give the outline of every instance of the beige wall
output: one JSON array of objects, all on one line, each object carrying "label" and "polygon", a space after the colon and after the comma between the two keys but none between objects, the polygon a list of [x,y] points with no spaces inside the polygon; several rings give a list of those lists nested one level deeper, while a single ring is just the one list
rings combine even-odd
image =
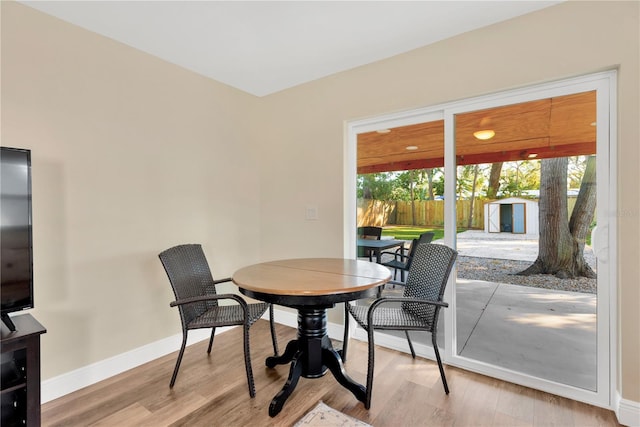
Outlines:
[{"label": "beige wall", "polygon": [[[262,169],[261,214],[262,258],[297,256],[302,248],[307,255],[342,256],[341,228],[343,223],[343,122],[350,120],[431,105],[504,90],[619,67],[618,109],[618,177],[619,203],[617,213],[620,230],[618,234],[619,274],[618,320],[621,354],[621,383],[623,398],[640,402],[640,360],[639,276],[640,207],[639,188],[639,85],[639,2],[570,2],[472,32],[386,60],[316,81],[267,97],[262,104]],[[320,218],[318,222],[304,220],[304,203],[312,203],[318,205]],[[336,322],[341,316],[335,312],[330,317]]]},{"label": "beige wall", "polygon": [[48,379],[181,332],[177,312],[167,305],[174,298],[157,255],[163,249],[179,243],[202,243],[216,277],[231,275],[239,266],[259,260],[259,247],[253,243],[259,238],[259,206],[258,164],[247,129],[258,99],[125,46],[14,3],[2,1],[2,145],[23,147],[32,149],[34,222],[35,316],[49,331],[42,338],[42,379]]},{"label": "beige wall", "polygon": [[[43,338],[43,379],[50,378],[179,332],[175,312],[166,306],[172,295],[156,256],[161,249],[185,241],[202,241],[218,278],[232,273],[237,267],[254,261],[297,256],[342,256],[344,121],[440,103],[520,86],[619,67],[618,216],[619,283],[618,324],[623,398],[640,402],[639,265],[640,206],[639,171],[639,8],[637,2],[569,2],[382,61],[257,99],[22,6],[2,1],[2,144],[33,148],[37,308],[33,313],[50,330]],[[304,220],[305,206],[318,206],[319,221]]]}]

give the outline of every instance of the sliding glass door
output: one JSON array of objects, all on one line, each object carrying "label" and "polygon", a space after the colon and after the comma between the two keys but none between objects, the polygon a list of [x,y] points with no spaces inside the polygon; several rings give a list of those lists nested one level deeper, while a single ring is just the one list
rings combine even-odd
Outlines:
[{"label": "sliding glass door", "polygon": [[[596,90],[553,97],[456,114],[455,129],[458,198],[466,203],[457,205],[459,218],[469,226],[457,234],[458,263],[456,289],[457,356],[586,390],[597,391],[597,340],[598,286],[608,286],[597,278],[597,263],[590,236],[597,225],[596,138]],[[485,211],[490,218],[481,222],[477,221]]]},{"label": "sliding glass door", "polygon": [[[610,120],[614,116],[615,73],[602,73],[471,99],[349,124],[345,168],[345,254],[355,257],[355,231],[364,210],[376,204],[374,190],[363,188],[366,173],[390,172],[397,165],[395,178],[405,179],[405,192],[398,190],[393,207],[382,207],[381,224],[390,230],[404,220],[414,227],[439,228],[437,242],[456,248],[460,252],[456,270],[445,294],[450,307],[444,312],[438,341],[444,351],[446,363],[578,400],[608,406],[615,361],[611,356],[614,324],[610,304],[615,293],[615,271],[611,267],[616,248],[608,233],[616,224],[606,207],[615,205],[615,182],[610,179],[614,148]],[[432,135],[370,147],[363,145],[369,134],[402,136],[402,129],[420,124],[423,132],[440,128],[440,141]],[[403,351],[409,350],[402,335],[385,335],[376,342]],[[433,359],[429,338],[416,336],[418,354]],[[410,157],[410,152],[425,149],[419,138],[430,143],[420,158]],[[353,332],[354,338],[367,339],[362,330]],[[440,223],[434,213],[438,204],[442,215]],[[400,293],[401,286],[386,291]],[[369,195],[369,204],[362,202]]]}]

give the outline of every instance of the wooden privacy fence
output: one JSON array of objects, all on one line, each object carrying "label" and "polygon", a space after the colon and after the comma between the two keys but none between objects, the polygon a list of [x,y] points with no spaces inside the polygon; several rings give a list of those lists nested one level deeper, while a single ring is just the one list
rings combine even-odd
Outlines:
[{"label": "wooden privacy fence", "polygon": [[[412,203],[408,201],[384,201],[365,199],[358,199],[357,219],[358,226],[369,225],[379,226],[392,225],[410,225],[444,227],[444,200],[414,201],[416,221],[413,225]],[[484,229],[484,205],[496,201],[487,199],[481,200],[475,199],[473,209],[473,217],[471,228],[476,229]],[[471,200],[456,200],[456,207],[457,227],[466,228],[468,224],[468,218]],[[576,197],[568,197],[568,212],[570,216],[576,201]]]},{"label": "wooden privacy fence", "polygon": [[[414,202],[416,212],[415,219],[415,224],[413,224],[412,203],[407,201],[386,201],[358,199],[358,215],[357,222],[358,226],[367,225],[383,226],[388,225],[402,225],[433,226],[440,227],[444,226],[444,200],[417,201]],[[491,202],[487,200],[474,200],[472,228],[483,229],[484,225],[484,204]],[[470,204],[470,200],[458,200],[456,208],[457,216],[457,227],[467,227]]]}]

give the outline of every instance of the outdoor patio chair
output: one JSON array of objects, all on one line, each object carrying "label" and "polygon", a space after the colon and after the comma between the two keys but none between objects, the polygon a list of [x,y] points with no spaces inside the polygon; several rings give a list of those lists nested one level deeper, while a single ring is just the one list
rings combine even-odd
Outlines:
[{"label": "outdoor patio chair", "polygon": [[[357,234],[358,238],[363,239],[380,240],[382,233],[382,227],[370,226],[357,227]],[[358,257],[363,257],[368,256],[370,263],[373,259],[374,251],[366,249],[359,249]]]},{"label": "outdoor patio chair", "polygon": [[[269,308],[271,333],[274,355],[278,354],[277,340],[275,332],[273,306],[266,303],[247,303],[241,296],[234,294],[217,294],[216,289],[217,284],[232,281],[228,278],[214,281],[204,253],[200,244],[184,244],[167,249],[158,255],[169,278],[176,300],[170,303],[171,307],[178,307],[182,325],[183,338],[181,347],[171,380],[170,387],[174,386],[183,355],[186,347],[188,331],[194,329],[212,328],[207,353],[211,353],[216,327],[243,325],[244,345],[244,358],[250,396],[255,397],[255,389],[250,358],[249,329]],[[218,302],[223,300],[232,301],[230,305],[219,305]]]},{"label": "outdoor patio chair", "polygon": [[416,249],[402,297],[384,297],[376,299],[370,306],[345,304],[345,328],[342,353],[342,358],[346,362],[349,327],[349,315],[353,316],[356,322],[368,332],[368,362],[365,409],[370,409],[374,374],[374,330],[404,330],[413,359],[415,352],[408,331],[424,331],[430,333],[445,393],[450,394],[437,344],[437,325],[440,308],[449,306],[443,300],[444,290],[457,255],[456,251],[444,245],[428,243],[429,244],[418,244]]},{"label": "outdoor patio chair", "polygon": [[[432,232],[421,233],[418,239],[413,239],[411,244],[408,249],[403,246],[392,252],[390,251],[383,251],[380,255],[388,254],[393,256],[394,258],[386,262],[380,263],[383,265],[394,269],[394,279],[396,281],[398,269],[401,273],[401,282],[405,283],[405,272],[410,270],[412,259],[418,244],[423,243],[429,243],[432,241],[435,234]],[[395,284],[391,285],[395,288]]]}]

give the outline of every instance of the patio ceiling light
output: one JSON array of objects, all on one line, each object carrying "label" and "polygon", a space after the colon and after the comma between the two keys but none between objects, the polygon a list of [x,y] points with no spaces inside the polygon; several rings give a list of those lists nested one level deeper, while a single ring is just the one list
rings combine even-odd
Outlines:
[{"label": "patio ceiling light", "polygon": [[473,133],[474,137],[480,140],[488,140],[494,137],[495,135],[495,131],[490,129],[485,129],[487,130],[480,130]]},{"label": "patio ceiling light", "polygon": [[417,150],[418,148],[418,146],[412,145],[406,147],[406,150],[413,151]]}]

